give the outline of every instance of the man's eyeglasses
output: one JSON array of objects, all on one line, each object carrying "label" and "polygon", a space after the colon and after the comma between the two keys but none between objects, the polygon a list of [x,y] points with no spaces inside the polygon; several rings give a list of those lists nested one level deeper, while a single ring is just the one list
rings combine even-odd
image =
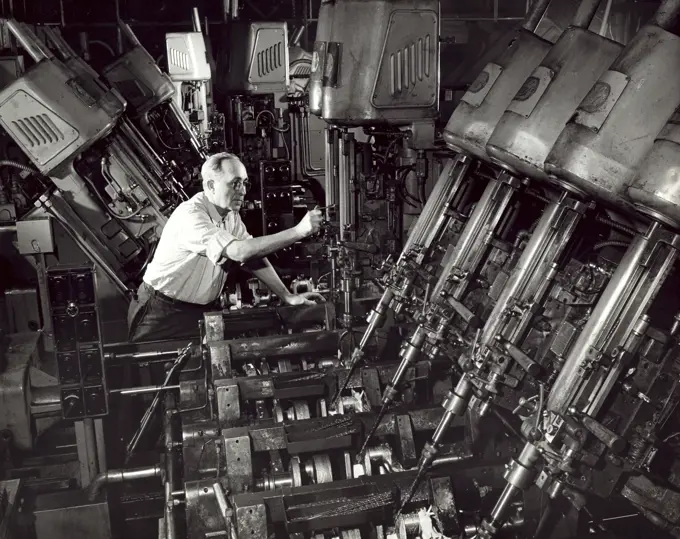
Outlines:
[{"label": "man's eyeglasses", "polygon": [[234,188],[232,189],[238,190],[243,189],[247,191],[251,188],[251,183],[249,179],[244,179],[236,178],[238,179],[234,179],[229,185]]}]

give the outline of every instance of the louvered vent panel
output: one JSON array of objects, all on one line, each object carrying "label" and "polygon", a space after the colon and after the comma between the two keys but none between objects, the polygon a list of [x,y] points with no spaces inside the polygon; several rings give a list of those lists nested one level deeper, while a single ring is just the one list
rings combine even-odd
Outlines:
[{"label": "louvered vent panel", "polygon": [[395,52],[390,55],[390,91],[393,96],[408,92],[414,88],[417,83],[430,76],[431,67],[430,65],[431,37],[428,35]]},{"label": "louvered vent panel", "polygon": [[180,68],[189,71],[191,62],[190,61],[189,55],[181,51],[171,48],[169,52],[170,52],[170,62],[174,65]]},{"label": "louvered vent panel", "polygon": [[259,77],[264,77],[282,66],[283,62],[283,43],[279,42],[257,53],[257,72]]},{"label": "louvered vent panel", "polygon": [[56,143],[64,140],[64,134],[59,130],[50,117],[46,114],[38,114],[40,115],[29,116],[12,121],[13,128],[24,137],[24,142],[28,147],[33,148]]}]

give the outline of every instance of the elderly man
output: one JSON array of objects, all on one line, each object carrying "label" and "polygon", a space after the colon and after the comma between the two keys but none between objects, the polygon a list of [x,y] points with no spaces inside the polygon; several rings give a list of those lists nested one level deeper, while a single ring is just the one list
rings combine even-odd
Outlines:
[{"label": "elderly man", "polygon": [[225,283],[229,267],[234,263],[243,264],[275,294],[289,305],[300,305],[323,301],[323,297],[315,293],[293,294],[286,288],[266,256],[318,232],[322,223],[322,212],[317,209],[308,212],[295,227],[270,235],[255,238],[249,234],[239,215],[249,184],[245,167],[235,155],[222,153],[209,157],[201,168],[203,191],[179,205],[170,217],[163,231],[155,253],[145,272],[136,300],[132,301],[128,315],[129,338],[131,342],[190,337],[197,334],[198,322],[204,312],[215,309]]}]

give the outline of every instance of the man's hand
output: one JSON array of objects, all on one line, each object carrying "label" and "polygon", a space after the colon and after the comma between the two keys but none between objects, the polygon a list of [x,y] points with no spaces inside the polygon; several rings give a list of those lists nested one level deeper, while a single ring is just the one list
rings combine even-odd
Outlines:
[{"label": "man's hand", "polygon": [[290,294],[283,298],[285,302],[289,305],[297,306],[298,305],[313,305],[317,303],[321,303],[325,302],[325,298],[320,294],[316,292],[304,292],[306,293],[294,294]]},{"label": "man's hand", "polygon": [[307,212],[307,213],[303,218],[296,226],[296,228],[301,235],[306,238],[319,232],[323,222],[323,214],[321,210],[316,207],[312,210]]}]

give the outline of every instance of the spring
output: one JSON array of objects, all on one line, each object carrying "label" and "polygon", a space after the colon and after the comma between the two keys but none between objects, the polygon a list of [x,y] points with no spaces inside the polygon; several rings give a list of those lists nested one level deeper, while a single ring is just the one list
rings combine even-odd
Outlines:
[{"label": "spring", "polygon": [[602,216],[599,216],[595,219],[599,222],[609,226],[620,231],[634,236],[638,233],[634,229],[622,224]]},{"label": "spring", "polygon": [[640,436],[636,436],[630,441],[630,445],[629,456],[632,461],[637,461],[642,458],[647,447],[647,443],[645,439]]}]

